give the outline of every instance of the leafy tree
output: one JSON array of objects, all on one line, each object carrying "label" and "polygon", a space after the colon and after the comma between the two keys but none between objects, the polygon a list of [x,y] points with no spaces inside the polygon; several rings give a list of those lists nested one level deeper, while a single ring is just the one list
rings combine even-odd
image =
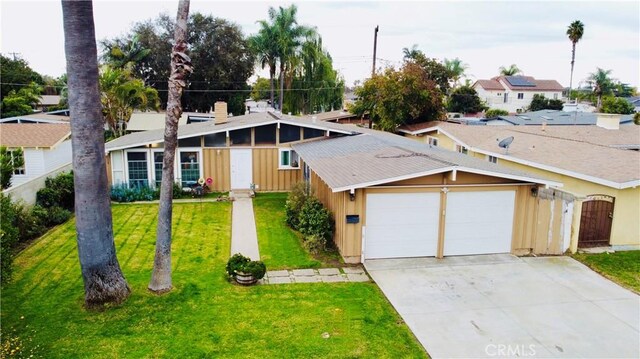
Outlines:
[{"label": "leafy tree", "polygon": [[588,81],[593,89],[593,93],[597,98],[597,106],[598,111],[601,111],[602,105],[602,98],[604,95],[608,95],[612,93],[614,86],[614,81],[610,78],[611,70],[605,70],[600,68],[596,68],[596,72],[589,74]]},{"label": "leafy tree", "polygon": [[501,75],[506,76],[514,76],[522,73],[522,70],[518,68],[516,64],[513,64],[508,67],[501,66],[499,69]]},{"label": "leafy tree", "polygon": [[563,106],[563,102],[561,100],[553,99],[548,99],[543,95],[535,94],[531,103],[529,107],[529,111],[535,111],[547,109],[554,110],[562,110]]},{"label": "leafy tree", "polygon": [[189,0],[179,0],[175,30],[175,40],[171,55],[171,74],[169,78],[169,93],[165,124],[162,178],[160,193],[155,255],[152,276],[148,288],[151,292],[161,293],[170,291],[172,287],[171,268],[172,202],[173,196],[174,170],[175,155],[177,144],[178,122],[182,114],[181,98],[186,84],[187,77],[193,72],[189,57],[186,55],[187,47],[189,8],[190,4]]},{"label": "leafy tree", "polygon": [[24,157],[22,149],[16,149],[9,152],[5,146],[0,146],[0,189],[5,189],[11,187],[11,180],[15,170],[24,166]]},{"label": "leafy tree", "polygon": [[102,110],[105,121],[116,137],[124,134],[124,129],[119,124],[120,120],[127,124],[135,108],[136,110],[159,110],[159,104],[158,92],[153,88],[145,86],[142,80],[133,78],[128,69],[112,68],[108,66],[103,66],[101,70],[99,82],[100,83]]},{"label": "leafy tree", "polygon": [[11,59],[0,54],[0,79],[2,79],[2,86],[0,86],[0,99],[4,99],[11,91],[18,92],[23,88],[24,84],[28,84],[35,83],[40,85],[44,84],[42,76],[32,69],[31,69],[26,61],[22,59]]},{"label": "leafy tree", "polygon": [[[228,103],[228,111],[236,114],[243,114],[245,110],[244,101],[250,88],[247,84],[247,80],[252,74],[255,61],[255,57],[239,26],[226,20],[194,12],[189,18],[187,40],[190,45],[188,55],[196,71],[190,78],[182,98],[184,111],[208,112],[216,101],[224,101]],[[162,108],[166,107],[168,96],[168,86],[167,79],[170,75],[170,57],[165,54],[171,53],[175,26],[175,20],[164,14],[154,19],[135,24],[130,32],[123,37],[101,42],[105,51],[110,46],[132,42],[135,36],[139,47],[150,50],[149,54],[132,65],[133,77],[142,79],[146,85],[154,88],[158,91]]]},{"label": "leafy tree", "polygon": [[628,84],[617,81],[614,86],[613,91],[616,97],[629,97],[636,96],[637,94],[637,88],[633,87]]},{"label": "leafy tree", "polygon": [[104,48],[103,59],[108,65],[116,69],[126,69],[130,68],[144,60],[151,52],[151,50],[143,47],[139,40],[138,35],[134,35],[129,39],[125,40],[121,39],[117,39],[112,42],[104,40],[100,43]]},{"label": "leafy tree", "polygon": [[468,65],[464,63],[457,57],[453,59],[444,59],[444,65],[448,70],[450,75],[453,82],[454,87],[458,85],[460,79],[465,76],[465,72],[468,67]]},{"label": "leafy tree", "polygon": [[95,307],[107,303],[121,303],[130,295],[130,290],[120,268],[116,253],[113,236],[112,219],[108,190],[103,133],[103,120],[100,105],[100,96],[98,78],[97,52],[93,16],[92,1],[62,1],[63,19],[68,80],[70,112],[73,119],[71,123],[76,219],[77,245],[85,292],[85,303],[87,307]]},{"label": "leafy tree", "polygon": [[569,88],[570,94],[572,87],[572,81],[574,68],[575,56],[576,44],[580,41],[583,36],[584,32],[584,25],[581,21],[577,20],[571,23],[567,29],[566,33],[572,44],[572,52],[571,67],[570,84]]},{"label": "leafy tree", "polygon": [[442,119],[444,115],[443,92],[432,74],[429,74],[425,68],[414,61],[406,61],[402,67],[398,70],[391,68],[386,69],[383,73],[366,80],[361,87],[356,88],[355,93],[358,98],[350,109],[352,113],[359,115],[367,113],[379,129],[386,131],[394,132],[401,125]]},{"label": "leafy tree", "polygon": [[270,98],[270,94],[271,80],[266,78],[258,77],[252,86],[252,90],[250,96],[254,101],[265,100]]},{"label": "leafy tree", "polygon": [[416,49],[414,44],[414,48],[408,52],[404,49],[405,54],[404,59],[405,61],[413,62],[421,67],[424,71],[426,78],[435,82],[437,88],[444,94],[448,93],[450,88],[450,83],[452,79],[452,75],[447,67],[435,59],[429,58],[421,51]]},{"label": "leafy tree", "polygon": [[3,118],[24,115],[32,113],[34,108],[40,101],[40,95],[42,92],[42,87],[33,82],[29,86],[23,87],[19,91],[12,90],[2,99],[1,110],[1,117]]},{"label": "leafy tree", "polygon": [[635,110],[634,106],[625,99],[611,96],[607,96],[603,98],[601,111],[602,113],[617,114],[634,114]]},{"label": "leafy tree", "polygon": [[505,116],[509,114],[508,111],[501,109],[490,109],[485,112],[485,118],[494,118],[500,116]]},{"label": "leafy tree", "polygon": [[471,113],[476,113],[484,111],[487,107],[483,104],[482,100],[478,96],[476,90],[471,87],[464,86],[454,89],[448,101],[448,109],[450,112]]}]

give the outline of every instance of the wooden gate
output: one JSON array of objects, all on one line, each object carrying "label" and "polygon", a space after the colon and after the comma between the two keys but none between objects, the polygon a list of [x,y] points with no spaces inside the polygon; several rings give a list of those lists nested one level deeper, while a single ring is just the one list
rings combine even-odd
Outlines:
[{"label": "wooden gate", "polygon": [[586,247],[609,246],[614,207],[615,198],[607,195],[591,195],[582,203],[582,208],[578,243],[578,247],[582,248]]}]

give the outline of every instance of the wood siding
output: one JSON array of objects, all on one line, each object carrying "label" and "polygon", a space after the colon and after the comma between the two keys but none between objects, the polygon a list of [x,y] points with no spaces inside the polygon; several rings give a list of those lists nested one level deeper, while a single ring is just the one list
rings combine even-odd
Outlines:
[{"label": "wood siding", "polygon": [[228,148],[215,149],[211,148],[204,148],[203,151],[204,177],[213,179],[212,191],[223,192],[230,191],[230,153]]},{"label": "wood siding", "polygon": [[253,181],[256,186],[257,191],[290,191],[294,185],[302,180],[303,164],[300,160],[300,169],[279,169],[279,148],[253,148]]}]

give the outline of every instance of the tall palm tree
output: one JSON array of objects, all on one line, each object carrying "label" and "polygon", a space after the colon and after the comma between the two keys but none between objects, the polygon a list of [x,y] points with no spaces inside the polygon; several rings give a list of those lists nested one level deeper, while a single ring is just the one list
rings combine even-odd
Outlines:
[{"label": "tall palm tree", "polygon": [[190,0],[179,0],[175,30],[175,40],[171,55],[171,72],[168,83],[169,89],[165,123],[163,163],[159,205],[155,258],[151,280],[148,289],[153,292],[162,293],[170,291],[172,287],[171,270],[172,207],[174,174],[174,165],[177,143],[178,121],[182,114],[181,98],[186,84],[187,77],[192,71],[190,58],[186,55],[187,47],[187,24]]},{"label": "tall palm tree", "polygon": [[454,87],[458,85],[460,79],[465,76],[465,72],[468,67],[468,65],[464,63],[459,58],[451,59],[451,60],[444,58],[444,65],[447,69],[454,83]]},{"label": "tall palm tree", "polygon": [[512,76],[517,75],[522,73],[522,71],[518,68],[516,64],[513,64],[508,67],[509,68],[502,66],[499,68],[500,74],[504,76]]},{"label": "tall palm tree", "polygon": [[315,30],[305,26],[299,25],[296,18],[297,14],[297,8],[294,4],[287,8],[280,7],[277,11],[271,6],[268,12],[269,18],[275,29],[276,43],[277,43],[280,75],[280,87],[279,108],[281,112],[283,102],[285,73],[292,68],[291,63],[302,45],[305,38],[312,37],[315,35]]},{"label": "tall palm tree", "polygon": [[278,57],[278,49],[276,37],[276,30],[274,25],[264,20],[258,21],[260,28],[257,34],[249,38],[250,47],[258,54],[258,60],[262,68],[269,67],[270,85],[270,95],[271,105],[274,106],[274,80],[276,72]]},{"label": "tall palm tree", "polygon": [[103,59],[111,66],[118,69],[132,68],[137,63],[145,59],[152,51],[143,47],[139,40],[138,35],[134,35],[131,39],[126,42],[116,41],[112,42],[105,40],[100,43],[104,46],[104,52]]},{"label": "tall palm tree", "polygon": [[612,71],[599,68],[597,68],[596,72],[589,74],[588,81],[593,88],[593,92],[597,97],[597,106],[598,111],[601,111],[602,103],[602,97],[603,95],[611,93],[614,86],[613,80],[609,77]]},{"label": "tall palm tree", "polygon": [[569,96],[569,100],[571,96],[572,84],[572,80],[574,69],[575,56],[576,44],[580,41],[583,36],[584,32],[584,26],[582,22],[578,20],[576,20],[569,25],[566,33],[572,43],[572,48],[571,71],[570,79]]},{"label": "tall palm tree", "polygon": [[107,303],[120,303],[129,296],[130,290],[120,268],[117,258],[113,237],[112,218],[108,191],[103,130],[103,124],[98,83],[98,67],[92,1],[62,1],[62,5],[68,80],[68,91],[71,122],[77,241],[79,257],[85,292],[85,303],[88,308]]}]

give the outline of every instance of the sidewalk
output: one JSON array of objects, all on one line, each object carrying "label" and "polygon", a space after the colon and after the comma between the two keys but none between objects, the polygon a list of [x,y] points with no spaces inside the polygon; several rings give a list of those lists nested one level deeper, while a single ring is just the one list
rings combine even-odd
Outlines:
[{"label": "sidewalk", "polygon": [[231,255],[240,253],[254,260],[260,259],[253,205],[251,198],[238,198],[233,202],[232,215],[232,227],[231,250]]}]

